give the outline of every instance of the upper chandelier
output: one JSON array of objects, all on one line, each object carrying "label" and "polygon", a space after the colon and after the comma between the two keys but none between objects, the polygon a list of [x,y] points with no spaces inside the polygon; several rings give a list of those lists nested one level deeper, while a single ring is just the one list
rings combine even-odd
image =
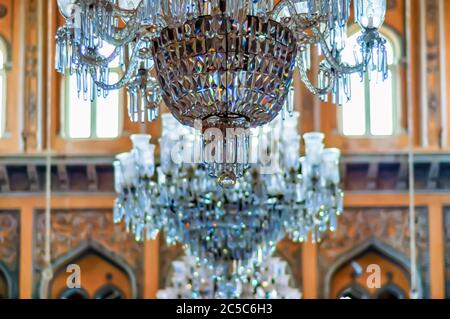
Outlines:
[{"label": "upper chandelier", "polygon": [[[378,28],[383,24],[386,8],[386,0],[354,0],[354,17],[362,29],[352,66],[342,60],[341,53],[346,44],[347,26],[351,13],[351,0],[130,0],[57,0],[60,10],[67,23],[57,31],[56,69],[62,73],[76,74],[79,92],[94,99],[110,90],[127,86],[130,118],[134,121],[154,120],[158,114],[158,105],[162,98],[176,119],[185,125],[196,127],[203,133],[205,146],[212,139],[205,131],[212,128],[226,136],[216,152],[221,158],[204,158],[210,175],[232,180],[243,175],[248,166],[249,146],[248,129],[269,123],[285,108],[288,113],[294,112],[285,101],[290,89],[295,68],[299,69],[304,84],[314,94],[325,100],[331,95],[333,102],[339,104],[350,98],[350,73],[380,72],[383,79],[387,77],[387,64],[385,41],[378,33]],[[111,64],[118,61],[123,69],[123,77],[116,83],[110,83],[108,71]],[[309,80],[311,52],[319,55],[319,64],[315,69],[317,81]],[[241,132],[237,138],[228,138],[227,129]]]}]

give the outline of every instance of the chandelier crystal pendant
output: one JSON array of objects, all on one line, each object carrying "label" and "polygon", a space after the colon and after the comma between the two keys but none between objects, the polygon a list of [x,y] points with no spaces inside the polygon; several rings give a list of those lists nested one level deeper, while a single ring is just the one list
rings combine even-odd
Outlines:
[{"label": "chandelier crystal pendant", "polygon": [[287,263],[277,257],[271,257],[266,260],[260,265],[255,265],[254,269],[241,272],[237,271],[233,274],[227,274],[217,273],[213,266],[206,266],[198,263],[197,258],[190,255],[186,255],[180,260],[172,261],[172,273],[169,286],[157,292],[157,299],[300,299],[301,295],[300,291],[291,287],[290,283],[293,279],[287,272]]},{"label": "chandelier crystal pendant", "polygon": [[[250,141],[252,166],[232,188],[219,187],[200,163],[195,151],[201,148],[199,134],[195,134],[193,129],[182,125],[169,113],[162,115],[163,132],[160,141],[161,150],[160,164],[156,169],[156,183],[149,179],[154,170],[154,161],[149,158],[145,161],[135,155],[150,154],[147,148],[138,142],[151,140],[148,135],[133,136],[134,148],[132,152],[119,155],[115,163],[116,171],[117,198],[114,213],[116,222],[124,221],[137,240],[153,239],[159,230],[164,231],[166,241],[169,245],[179,243],[184,245],[188,254],[198,257],[199,262],[205,265],[212,265],[222,273],[232,272],[236,269],[251,269],[274,252],[277,243],[287,236],[297,242],[307,240],[310,233],[312,241],[319,241],[323,232],[336,229],[336,219],[343,211],[343,193],[340,187],[339,161],[340,153],[337,149],[324,149],[323,133],[309,133],[304,135],[305,145],[305,157],[300,156],[300,137],[297,131],[299,114],[295,113],[284,121],[280,118],[262,127],[252,130]],[[146,174],[141,173],[144,162],[151,167]],[[127,179],[122,179],[127,169],[135,171],[126,173]]]},{"label": "chandelier crystal pendant", "polygon": [[[330,94],[334,103],[341,104],[351,97],[350,73],[379,72],[384,80],[387,76],[387,60],[384,40],[377,31],[383,23],[386,9],[386,0],[354,0],[354,17],[362,29],[353,66],[342,61],[341,53],[346,44],[347,28],[351,13],[351,0],[252,0],[179,0],[57,0],[61,13],[66,19],[66,24],[57,31],[56,69],[60,72],[77,76],[78,92],[93,99],[112,90],[126,87],[129,95],[129,114],[133,121],[154,120],[158,114],[158,104],[162,99],[176,119],[184,125],[197,128],[203,135],[203,146],[208,145],[212,138],[207,129],[214,129],[223,136],[214,157],[203,157],[209,174],[218,178],[222,184],[233,184],[249,167],[249,129],[268,124],[282,112],[292,113],[294,108],[287,108],[285,101],[292,83],[293,72],[297,68],[306,87],[314,94],[326,100]],[[124,75],[116,84],[109,81],[109,67],[118,58]],[[311,54],[318,52],[320,62],[317,68],[317,81],[311,81]],[[228,136],[229,129],[240,133]],[[107,46],[113,48],[105,52]]]}]

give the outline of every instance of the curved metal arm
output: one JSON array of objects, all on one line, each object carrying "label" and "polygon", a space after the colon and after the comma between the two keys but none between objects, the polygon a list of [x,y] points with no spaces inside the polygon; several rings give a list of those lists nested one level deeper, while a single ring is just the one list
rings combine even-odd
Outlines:
[{"label": "curved metal arm", "polygon": [[307,71],[304,67],[304,59],[301,54],[300,57],[300,63],[298,63],[300,72],[301,78],[302,81],[309,91],[315,95],[321,96],[327,94],[331,91],[334,86],[335,79],[336,77],[334,73],[330,70],[329,85],[324,88],[319,88],[314,85],[309,79],[307,72]]},{"label": "curved metal arm", "polygon": [[124,75],[118,82],[113,84],[109,84],[102,82],[97,79],[97,74],[95,68],[91,68],[91,76],[95,84],[100,88],[104,90],[116,90],[121,88],[125,86],[129,82],[135,71],[138,65],[139,59],[139,47],[143,42],[141,39],[136,45],[135,51],[130,59],[130,64],[126,70]]},{"label": "curved metal arm", "polygon": [[340,73],[350,74],[353,73],[358,73],[364,72],[365,66],[364,62],[353,66],[343,63],[336,60],[328,46],[328,45],[323,35],[317,27],[313,27],[312,29],[314,36],[318,39],[321,46],[322,51],[327,61],[334,70]]},{"label": "curved metal arm", "polygon": [[107,34],[104,27],[102,22],[101,24],[96,18],[94,21],[98,31],[100,38],[105,41],[112,45],[117,46],[122,46],[130,42],[135,38],[137,33],[141,27],[141,20],[137,16],[133,16],[125,25],[126,26],[122,29],[116,31],[113,36]]},{"label": "curved metal arm", "polygon": [[109,56],[105,57],[101,55],[98,55],[94,56],[82,54],[79,45],[74,45],[73,47],[75,55],[79,58],[82,63],[89,66],[105,66],[105,67],[117,58],[121,52],[122,47],[120,46],[116,47],[112,53]]}]

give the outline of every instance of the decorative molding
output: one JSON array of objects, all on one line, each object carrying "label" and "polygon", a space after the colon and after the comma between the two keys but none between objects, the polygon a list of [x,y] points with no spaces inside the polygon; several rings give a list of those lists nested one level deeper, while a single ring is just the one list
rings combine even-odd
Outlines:
[{"label": "decorative molding", "polygon": [[25,6],[25,23],[26,27],[24,48],[25,46],[25,57],[24,80],[25,84],[24,89],[24,125],[22,134],[24,149],[25,152],[36,150],[38,142],[39,120],[39,106],[41,106],[39,102],[39,80],[40,80],[38,72],[40,62],[38,58],[39,36],[39,18],[38,13],[41,0],[27,0]]},{"label": "decorative molding", "polygon": [[[65,193],[89,194],[114,194],[114,176],[112,164],[114,159],[111,157],[87,157],[83,158],[54,158],[52,161],[52,190],[53,194]],[[28,196],[31,194],[43,194],[45,191],[45,174],[46,168],[45,163],[45,159],[40,157],[24,157],[20,158],[0,158],[0,196]]]},{"label": "decorative molding", "polygon": [[[143,257],[144,251],[143,246],[135,241],[132,236],[127,233],[122,225],[113,224],[113,218],[111,210],[58,210],[52,212],[52,236],[51,241],[52,263],[57,264],[60,259],[74,251],[79,251],[81,247],[101,247],[110,256],[112,261],[120,265],[124,262],[128,265],[133,272],[136,278],[138,290],[138,296],[142,296],[143,268]],[[43,211],[36,211],[34,218],[34,247],[33,252],[34,276],[36,288],[40,280],[40,274],[45,264],[44,258],[45,236],[45,215]]]},{"label": "decorative molding", "polygon": [[439,0],[439,29],[440,65],[440,73],[441,113],[441,125],[442,129],[441,136],[441,146],[444,148],[448,147],[448,109],[447,82],[447,53],[446,32],[450,31],[446,31],[445,22],[445,4],[444,2],[448,0]]},{"label": "decorative molding", "polygon": [[[347,155],[342,158],[342,166],[344,185],[344,191],[349,192],[379,193],[384,192],[408,192],[408,174],[407,155],[392,155]],[[54,157],[52,161],[52,190],[54,194],[80,193],[88,195],[93,193],[114,194],[114,188],[113,157]],[[45,158],[41,157],[0,157],[0,196],[42,194],[45,190]],[[414,158],[415,162],[415,192],[430,193],[448,192],[450,188],[450,154],[416,154]]]},{"label": "decorative molding", "polygon": [[[323,275],[339,261],[356,247],[367,241],[377,241],[391,249],[391,253],[397,253],[396,260],[408,260],[410,255],[409,248],[410,235],[409,232],[409,216],[407,208],[361,208],[357,209],[347,209],[339,219],[338,230],[334,233],[327,233],[319,245],[318,257],[319,273],[321,275],[319,279],[319,287],[323,287],[322,296],[329,288],[325,287],[326,283],[326,279]],[[422,208],[417,208],[417,233],[418,269],[421,277],[423,296],[427,297],[429,293],[429,249],[428,214],[426,210]]]},{"label": "decorative molding", "polygon": [[445,96],[442,83],[443,77],[440,73],[445,72],[442,68],[442,52],[441,43],[443,30],[442,22],[439,20],[444,17],[440,13],[441,0],[420,0],[420,35],[421,39],[420,43],[421,65],[421,94],[422,144],[425,147],[431,146],[434,147],[442,147],[443,143],[443,132],[444,130],[442,118],[443,114],[443,98]]},{"label": "decorative molding", "polygon": [[[388,193],[399,192],[408,192],[408,159],[406,155],[393,155],[348,155],[343,157],[342,164],[345,175],[343,178],[344,182],[344,190],[347,192],[354,192],[375,193],[384,192]],[[414,156],[415,182],[415,191],[419,193],[431,193],[448,192],[450,189],[450,174],[448,173],[450,169],[450,154],[417,154]]]}]

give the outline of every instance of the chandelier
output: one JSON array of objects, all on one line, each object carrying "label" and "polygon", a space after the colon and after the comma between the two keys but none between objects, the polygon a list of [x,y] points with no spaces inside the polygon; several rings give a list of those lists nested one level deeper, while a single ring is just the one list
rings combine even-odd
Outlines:
[{"label": "chandelier", "polygon": [[225,274],[233,268],[252,269],[255,263],[273,254],[278,242],[287,235],[296,242],[307,240],[309,232],[313,241],[319,241],[322,232],[336,229],[336,217],[343,212],[343,193],[340,187],[339,161],[340,153],[337,149],[325,149],[323,143],[324,135],[320,133],[308,133],[304,135],[305,147],[305,156],[300,156],[300,137],[297,132],[298,120],[297,112],[283,122],[281,118],[252,131],[250,142],[252,164],[233,188],[220,187],[201,164],[196,150],[201,147],[201,140],[194,129],[181,125],[170,113],[162,115],[162,127],[160,163],[155,169],[154,152],[155,146],[150,144],[151,137],[147,135],[136,135],[132,137],[133,151],[118,155],[114,164],[117,196],[114,211],[114,222],[125,222],[128,230],[133,233],[138,241],[155,238],[159,231],[164,231],[166,242],[170,244],[182,243],[190,255],[198,257],[200,263],[213,266]]},{"label": "chandelier", "polygon": [[218,273],[213,267],[199,264],[196,257],[190,255],[182,256],[182,259],[172,262],[172,273],[170,282],[170,286],[157,292],[157,299],[301,299],[301,293],[290,286],[291,276],[286,272],[287,264],[286,262],[277,257],[271,257],[266,260],[260,265],[255,265],[255,269],[244,271],[243,273],[235,272],[231,275]]},{"label": "chandelier", "polygon": [[[176,119],[184,125],[197,128],[200,133],[203,148],[212,140],[216,141],[214,156],[202,158],[209,175],[219,178],[221,184],[234,184],[237,178],[244,176],[250,165],[249,129],[268,124],[281,113],[293,113],[293,107],[286,104],[295,68],[299,70],[303,83],[314,94],[327,101],[329,95],[334,103],[341,104],[351,97],[350,73],[378,72],[383,80],[388,76],[385,40],[377,33],[384,20],[387,0],[354,0],[354,17],[362,30],[358,41],[359,45],[354,50],[355,62],[351,65],[343,61],[341,53],[346,44],[347,27],[351,14],[351,0],[176,0],[57,0],[60,10],[67,23],[57,31],[56,69],[60,72],[77,76],[78,93],[94,98],[125,86],[129,96],[129,114],[133,121],[154,120],[158,114],[158,105],[162,100]],[[113,61],[118,61],[123,70],[123,77],[115,83],[109,81],[109,68]],[[318,55],[320,62],[312,72],[310,63],[312,54]],[[317,80],[309,80],[314,71]],[[217,140],[218,135],[226,137]]]}]

